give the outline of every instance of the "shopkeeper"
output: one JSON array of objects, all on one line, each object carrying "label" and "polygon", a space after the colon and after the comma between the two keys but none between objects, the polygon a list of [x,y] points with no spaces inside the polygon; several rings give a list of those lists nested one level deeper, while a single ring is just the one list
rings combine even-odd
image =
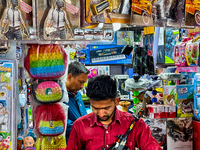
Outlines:
[{"label": "shopkeeper", "polygon": [[[93,110],[93,112],[76,120],[73,125],[67,146],[67,150],[83,150],[81,149],[90,150],[100,150],[104,148],[108,149],[111,145],[117,141],[117,135],[125,134],[130,125],[134,118],[130,113],[120,111],[115,107],[118,105],[118,101],[116,98],[117,88],[116,81],[109,76],[102,75],[95,78],[91,78],[88,83],[86,90],[87,91],[87,95],[90,99],[90,103]],[[130,133],[128,137],[126,146],[131,150],[135,150],[136,145],[140,150],[162,150],[157,142],[151,135],[150,129],[142,119],[139,119],[132,131]]]},{"label": "shopkeeper", "polygon": [[68,142],[69,137],[72,126],[75,120],[76,120],[82,116],[86,115],[87,114],[86,111],[84,104],[81,98],[81,93],[78,91],[80,90],[84,87],[84,83],[87,81],[89,70],[83,65],[78,62],[72,62],[74,63],[70,63],[68,69],[68,74],[67,78],[66,87],[68,91],[69,98],[69,102],[68,103],[64,102],[69,106],[68,113],[67,127],[66,134],[66,142]]}]

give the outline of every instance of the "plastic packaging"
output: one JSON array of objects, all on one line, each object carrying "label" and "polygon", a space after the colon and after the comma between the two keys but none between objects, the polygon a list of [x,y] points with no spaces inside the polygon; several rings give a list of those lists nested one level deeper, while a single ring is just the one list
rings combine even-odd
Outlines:
[{"label": "plastic packaging", "polygon": [[[33,29],[33,25],[32,0],[2,0],[2,8],[0,11],[0,16],[1,16],[0,20],[0,24],[1,40],[30,40],[30,36],[34,33],[31,32],[35,29]],[[14,12],[13,10],[14,8]]]},{"label": "plastic packaging", "polygon": [[61,45],[57,45],[53,44],[44,45],[32,44],[34,45],[30,45],[30,47],[28,51],[28,53],[25,59],[25,63],[24,65],[29,74],[32,78],[39,79],[53,79],[58,78],[64,75],[66,71],[67,65],[67,55]]}]

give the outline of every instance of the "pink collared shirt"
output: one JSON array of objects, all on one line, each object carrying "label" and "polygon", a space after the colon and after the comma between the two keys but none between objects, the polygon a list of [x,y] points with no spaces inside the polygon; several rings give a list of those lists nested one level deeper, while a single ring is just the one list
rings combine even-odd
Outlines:
[{"label": "pink collared shirt", "polygon": [[[134,118],[133,118],[131,114],[116,109],[116,112],[112,123],[106,128],[105,128],[103,124],[98,121],[96,116],[93,112],[76,120],[74,124],[73,125],[70,135],[67,147],[67,150],[101,150],[103,147],[107,149],[114,143],[118,140],[117,135],[123,134],[124,135],[129,127]],[[141,150],[161,150],[160,146],[159,145],[155,139],[151,136],[151,132],[150,129],[142,119],[139,119],[135,126],[129,135],[127,139],[127,143],[126,145],[129,149],[130,150],[135,150],[135,146],[137,145],[137,147]]]}]

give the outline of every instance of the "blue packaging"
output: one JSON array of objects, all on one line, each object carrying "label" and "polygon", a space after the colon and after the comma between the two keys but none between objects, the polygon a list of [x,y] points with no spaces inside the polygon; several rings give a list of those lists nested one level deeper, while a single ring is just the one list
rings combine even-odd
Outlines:
[{"label": "blue packaging", "polygon": [[195,119],[200,121],[200,73],[196,73],[194,77],[194,117]]}]

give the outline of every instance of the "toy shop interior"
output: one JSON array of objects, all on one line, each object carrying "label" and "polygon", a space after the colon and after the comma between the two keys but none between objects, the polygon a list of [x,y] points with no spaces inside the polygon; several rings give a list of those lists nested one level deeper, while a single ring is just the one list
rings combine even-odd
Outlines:
[{"label": "toy shop interior", "polygon": [[0,0],[0,137],[0,150],[126,150],[200,150],[200,4],[200,0]]}]

